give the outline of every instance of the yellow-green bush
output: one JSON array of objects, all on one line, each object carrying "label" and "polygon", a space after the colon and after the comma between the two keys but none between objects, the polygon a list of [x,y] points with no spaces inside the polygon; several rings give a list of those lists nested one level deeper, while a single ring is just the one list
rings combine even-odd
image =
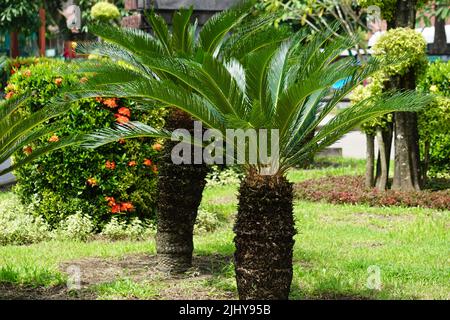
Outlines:
[{"label": "yellow-green bush", "polygon": [[102,21],[106,22],[107,21],[116,19],[120,17],[120,12],[117,7],[113,4],[108,2],[98,2],[98,3],[94,5],[91,9],[91,18],[94,20]]}]

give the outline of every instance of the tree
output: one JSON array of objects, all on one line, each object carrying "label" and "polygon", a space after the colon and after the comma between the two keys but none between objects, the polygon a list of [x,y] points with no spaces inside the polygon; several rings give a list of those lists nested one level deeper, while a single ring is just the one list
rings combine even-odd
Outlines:
[{"label": "tree", "polygon": [[[328,123],[319,129],[312,140],[305,139],[351,90],[380,67],[379,59],[372,59],[361,65],[351,57],[336,61],[341,52],[355,44],[345,38],[333,39],[330,32],[316,33],[311,42],[306,42],[302,31],[283,43],[264,46],[252,44],[256,37],[261,37],[270,33],[259,33],[247,39],[247,53],[237,59],[223,59],[209,50],[204,52],[201,60],[194,62],[188,59],[159,55],[141,62],[138,69],[130,58],[123,60],[124,66],[111,63],[106,63],[91,69],[97,73],[86,85],[74,88],[60,100],[67,101],[88,97],[113,95],[152,102],[158,105],[173,106],[189,113],[207,126],[221,133],[227,148],[243,144],[226,136],[227,129],[255,130],[259,132],[274,130],[270,138],[275,142],[271,156],[266,159],[259,158],[255,164],[245,157],[244,165],[246,176],[239,189],[239,205],[235,228],[235,267],[238,291],[241,299],[287,299],[292,278],[292,256],[295,231],[293,215],[293,185],[286,179],[286,172],[297,163],[335,142],[344,134],[362,121],[396,110],[415,110],[429,101],[428,97],[409,92],[384,94],[380,99],[369,98],[339,113]],[[124,138],[132,138],[144,136],[171,138],[171,134],[137,123],[131,123],[113,130],[102,130],[90,136],[85,145],[95,147]],[[156,79],[150,74],[161,69],[172,75],[172,79]],[[349,78],[343,88],[333,91],[332,86],[337,80]],[[256,153],[263,148],[260,142],[251,145]],[[321,99],[329,94],[332,98],[323,103]],[[181,80],[188,88],[178,85]],[[272,42],[266,38],[266,43]]]},{"label": "tree", "polygon": [[447,53],[447,40],[445,27],[447,19],[450,17],[450,10],[449,8],[450,4],[449,0],[436,0],[434,1],[429,1],[420,11],[418,15],[418,20],[424,22],[426,26],[431,26],[431,22],[430,17],[434,17],[435,19],[434,27],[435,31],[433,44],[429,53],[438,55]]},{"label": "tree", "polygon": [[[171,59],[182,58],[189,59],[193,63],[201,63],[203,55],[221,52],[226,55],[226,50],[237,48],[248,36],[266,26],[267,17],[258,18],[253,22],[245,23],[237,28],[245,18],[249,19],[249,9],[253,4],[253,0],[218,14],[209,20],[200,32],[197,42],[196,37],[197,23],[190,23],[193,9],[181,9],[174,14],[171,33],[163,18],[151,12],[147,17],[153,31],[153,36],[140,30],[124,29],[106,25],[90,25],[90,30],[106,42],[96,43],[89,47],[87,51],[93,50],[99,55],[126,62],[142,72],[143,81],[150,78],[173,79],[171,67],[163,64],[154,65],[148,69],[155,57],[166,56]],[[203,164],[175,165],[171,162],[171,149],[175,143],[168,141],[162,153],[158,185],[159,193],[157,217],[157,229],[156,242],[160,268],[166,271],[177,272],[185,271],[191,266],[193,247],[193,229],[205,184],[207,166]],[[190,115],[179,109],[173,109],[166,121],[166,129],[173,130],[179,128],[194,130],[193,121]],[[185,79],[175,78],[174,82],[185,90],[193,90]],[[281,30],[272,34],[272,41],[280,41],[286,37],[286,33]],[[231,36],[224,41],[230,31],[236,29],[243,29],[238,38]],[[92,65],[87,64],[82,71],[97,72],[96,64]],[[129,70],[123,69],[123,77],[120,82],[127,77]],[[221,100],[226,98],[218,94],[216,99]],[[119,80],[112,77],[105,82]]]}]

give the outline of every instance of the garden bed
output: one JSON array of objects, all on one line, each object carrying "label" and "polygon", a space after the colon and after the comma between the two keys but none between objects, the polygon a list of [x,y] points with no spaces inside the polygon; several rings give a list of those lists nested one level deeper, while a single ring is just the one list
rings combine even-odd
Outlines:
[{"label": "garden bed", "polygon": [[406,192],[389,190],[382,192],[372,189],[366,188],[364,184],[364,178],[360,176],[330,176],[317,179],[311,179],[300,182],[295,185],[295,194],[298,199],[313,201],[323,201],[335,204],[366,204],[372,206],[392,206],[419,207],[446,210],[450,210],[450,190],[443,190],[431,191],[430,189],[418,192]]}]

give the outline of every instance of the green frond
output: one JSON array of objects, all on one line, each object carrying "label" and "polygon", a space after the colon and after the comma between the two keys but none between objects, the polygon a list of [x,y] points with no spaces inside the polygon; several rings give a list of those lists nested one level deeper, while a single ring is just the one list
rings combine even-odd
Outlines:
[{"label": "green frond", "polygon": [[0,176],[4,175],[13,171],[31,162],[39,157],[43,155],[62,148],[72,146],[79,145],[83,140],[83,135],[74,135],[69,137],[61,139],[60,141],[52,143],[33,151],[30,155],[23,159],[4,169],[0,171]]},{"label": "green frond", "polygon": [[192,16],[193,10],[193,6],[188,9],[183,8],[178,10],[173,14],[172,23],[172,46],[174,50],[183,53],[189,53],[190,46],[189,45],[190,41],[189,37],[190,35],[189,30],[189,26],[190,20]]},{"label": "green frond", "polygon": [[164,18],[154,12],[153,9],[145,14],[148,21],[152,28],[154,34],[160,42],[164,48],[167,54],[172,54],[173,51],[172,46],[172,37],[170,33],[169,34],[169,29],[167,24]]},{"label": "green frond", "polygon": [[129,123],[118,125],[112,128],[106,128],[102,129],[90,134],[88,134],[83,138],[82,146],[88,148],[97,148],[104,145],[109,143],[116,142],[121,139],[128,139],[148,137],[156,138],[169,139],[171,138],[171,133],[165,130],[156,129],[148,125],[138,122],[129,122]]},{"label": "green frond", "polygon": [[121,47],[136,55],[160,55],[165,53],[165,50],[160,42],[148,33],[139,29],[117,27],[110,24],[97,24],[89,27],[89,31],[102,38],[103,40]]},{"label": "green frond", "polygon": [[254,5],[255,1],[245,1],[229,9],[215,15],[206,22],[199,34],[199,44],[203,51],[210,54],[214,54],[221,44],[225,36],[235,27],[239,25],[248,14],[250,8]]}]

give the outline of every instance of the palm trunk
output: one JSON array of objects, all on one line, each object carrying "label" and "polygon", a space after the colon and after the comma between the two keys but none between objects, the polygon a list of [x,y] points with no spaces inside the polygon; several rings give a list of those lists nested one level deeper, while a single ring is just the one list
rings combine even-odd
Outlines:
[{"label": "palm trunk", "polygon": [[293,193],[292,184],[281,176],[262,176],[252,172],[241,182],[238,213],[234,230],[236,235],[234,240],[236,248],[235,255],[235,269],[239,298],[244,300],[263,299],[288,299],[293,274],[292,261],[295,230],[293,215]]},{"label": "palm trunk", "polygon": [[[197,215],[197,211],[201,201],[207,173],[207,169],[206,165],[176,165],[172,163],[171,156],[171,151],[176,142],[168,141],[163,149],[159,173],[158,187],[159,191],[157,221],[156,247],[159,265],[159,269],[163,271],[176,273],[183,272],[190,268],[192,264],[193,242],[193,229]],[[166,128],[172,130],[180,128],[193,129],[193,121],[191,117],[182,111],[174,110],[167,121]]]},{"label": "palm trunk", "polygon": [[374,185],[374,167],[375,155],[374,136],[372,135],[366,134],[366,165],[365,182],[365,186],[368,188],[372,188]]}]

